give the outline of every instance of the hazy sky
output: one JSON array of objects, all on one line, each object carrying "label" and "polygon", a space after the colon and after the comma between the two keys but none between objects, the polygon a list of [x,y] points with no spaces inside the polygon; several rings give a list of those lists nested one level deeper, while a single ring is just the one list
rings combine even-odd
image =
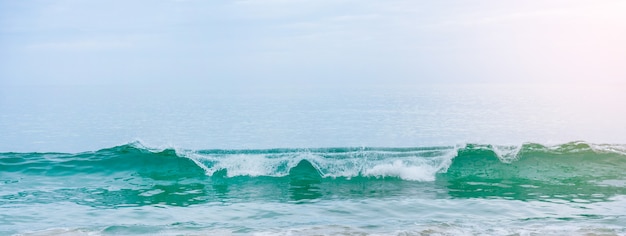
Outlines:
[{"label": "hazy sky", "polygon": [[166,84],[215,86],[249,84],[287,84],[291,85],[354,84],[486,83],[567,82],[620,83],[626,77],[626,0],[535,0],[513,1],[489,0],[466,1],[364,0],[247,0],[222,1],[167,0],[90,0],[24,1],[0,0],[0,85],[113,85]]}]

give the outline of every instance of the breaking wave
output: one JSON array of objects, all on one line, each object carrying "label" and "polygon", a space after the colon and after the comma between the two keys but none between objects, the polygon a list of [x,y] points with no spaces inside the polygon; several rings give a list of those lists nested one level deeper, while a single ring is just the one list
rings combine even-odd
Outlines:
[{"label": "breaking wave", "polygon": [[[499,169],[515,168],[553,169],[559,166],[578,171],[568,174],[591,174],[594,165],[608,165],[615,166],[626,165],[626,145],[594,144],[578,141],[552,146],[530,143],[517,146],[506,146],[471,144],[455,146],[398,148],[329,148],[295,149],[221,150],[153,149],[136,142],[91,152],[71,154],[65,153],[0,153],[0,166],[3,170],[37,174],[56,175],[91,174],[98,173],[106,175],[130,171],[152,174],[157,177],[168,178],[199,176],[234,177],[242,176],[253,177],[286,177],[303,163],[313,167],[310,174],[318,175],[323,178],[352,178],[357,177],[380,178],[397,178],[410,181],[434,181],[438,176],[495,172]],[[547,175],[560,174],[546,172]]]}]

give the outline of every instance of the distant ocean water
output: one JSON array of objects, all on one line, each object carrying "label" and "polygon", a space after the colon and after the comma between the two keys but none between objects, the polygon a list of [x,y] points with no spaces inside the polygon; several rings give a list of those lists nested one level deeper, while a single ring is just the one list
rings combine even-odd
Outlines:
[{"label": "distant ocean water", "polygon": [[0,88],[0,235],[626,235],[626,110],[622,104],[626,97],[619,87],[609,86],[471,86],[289,88],[241,88],[221,89],[40,87]]}]

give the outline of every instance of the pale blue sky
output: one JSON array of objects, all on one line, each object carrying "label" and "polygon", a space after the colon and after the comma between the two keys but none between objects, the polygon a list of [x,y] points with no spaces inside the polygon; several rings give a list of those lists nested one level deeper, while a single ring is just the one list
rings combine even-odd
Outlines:
[{"label": "pale blue sky", "polygon": [[347,146],[423,146],[473,142],[477,143],[566,142],[580,139],[600,143],[624,143],[624,111],[626,68],[626,0],[429,1],[399,0],[249,0],[245,1],[145,0],[36,0],[30,1],[0,0],[0,150],[81,151],[113,146],[137,139],[156,145],[170,144],[190,148],[259,148]]},{"label": "pale blue sky", "polygon": [[497,0],[466,1],[346,0],[257,0],[223,1],[172,0],[166,1],[138,0],[126,1],[94,0],[22,1],[0,0],[0,85],[134,85],[147,84],[223,86],[253,84],[311,86],[323,84],[401,84],[440,83],[570,83],[619,83],[626,78],[626,2],[618,0],[501,1]]}]

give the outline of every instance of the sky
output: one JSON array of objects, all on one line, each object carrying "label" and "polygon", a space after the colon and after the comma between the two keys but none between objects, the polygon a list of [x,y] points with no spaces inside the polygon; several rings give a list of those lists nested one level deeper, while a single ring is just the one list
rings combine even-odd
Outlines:
[{"label": "sky", "polygon": [[487,83],[588,83],[623,84],[626,77],[626,2],[619,0],[538,0],[516,1],[485,0],[469,1],[452,0],[438,1],[390,0],[386,1],[358,0],[243,0],[221,1],[173,0],[94,0],[22,1],[0,0],[0,86],[102,85],[201,86],[291,85],[296,86],[378,84]]},{"label": "sky", "polygon": [[83,151],[112,146],[136,140],[159,146],[165,143],[189,148],[252,148],[358,146],[411,146],[446,145],[463,142],[498,143],[589,141],[599,143],[624,143],[625,118],[626,57],[626,0],[530,0],[518,1],[484,0],[465,1],[459,0],[428,1],[408,0],[212,0],[38,0],[26,1],[0,0],[0,151]]}]

